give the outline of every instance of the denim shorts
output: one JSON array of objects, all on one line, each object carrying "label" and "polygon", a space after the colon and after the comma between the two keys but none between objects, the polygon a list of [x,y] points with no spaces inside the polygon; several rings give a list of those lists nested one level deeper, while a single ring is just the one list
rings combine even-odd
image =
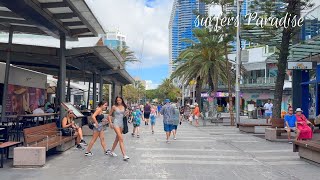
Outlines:
[{"label": "denim shorts", "polygon": [[265,113],[265,117],[272,117],[272,113]]},{"label": "denim shorts", "polygon": [[172,124],[165,124],[164,122],[164,131],[167,132],[171,132],[173,129],[174,128]]},{"label": "denim shorts", "polygon": [[94,125],[93,131],[96,132],[100,132],[104,130],[104,128],[103,123],[99,123],[98,126],[99,127],[95,127]]}]

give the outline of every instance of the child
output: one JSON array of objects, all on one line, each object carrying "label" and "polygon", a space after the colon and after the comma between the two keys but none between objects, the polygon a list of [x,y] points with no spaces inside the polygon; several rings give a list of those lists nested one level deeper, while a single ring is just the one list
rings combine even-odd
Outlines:
[{"label": "child", "polygon": [[152,111],[151,114],[150,119],[151,117],[151,124],[152,134],[154,134],[154,127],[156,122],[156,118],[157,114],[156,111]]},{"label": "child", "polygon": [[131,121],[133,122],[133,132],[132,134],[133,138],[136,132],[137,134],[137,138],[141,137],[139,135],[139,128],[141,123],[142,117],[143,119],[142,114],[142,112],[141,112],[139,107],[136,107],[136,108],[132,113]]}]

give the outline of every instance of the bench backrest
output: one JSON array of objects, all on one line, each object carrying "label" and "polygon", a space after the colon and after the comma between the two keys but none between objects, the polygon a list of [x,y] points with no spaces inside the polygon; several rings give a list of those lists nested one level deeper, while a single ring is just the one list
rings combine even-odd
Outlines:
[{"label": "bench backrest", "polygon": [[272,118],[271,122],[272,126],[270,127],[275,128],[284,128],[284,119],[280,118]]},{"label": "bench backrest", "polygon": [[56,123],[51,123],[47,124],[34,127],[23,129],[25,142],[27,144],[39,141],[46,138],[46,136],[52,136],[57,135],[58,131],[58,129],[56,125]]}]

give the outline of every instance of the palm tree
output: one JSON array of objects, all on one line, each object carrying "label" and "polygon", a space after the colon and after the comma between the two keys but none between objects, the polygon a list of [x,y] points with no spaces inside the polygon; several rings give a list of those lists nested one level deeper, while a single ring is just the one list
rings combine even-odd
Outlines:
[{"label": "palm tree", "polygon": [[193,32],[195,37],[197,38],[198,42],[191,40],[185,40],[183,41],[192,45],[182,52],[181,52],[178,58],[177,63],[181,64],[173,74],[172,73],[171,79],[180,78],[184,82],[188,83],[194,79],[197,81],[196,88],[196,99],[199,104],[201,101],[201,91],[203,86],[208,84],[214,95],[217,90],[219,81],[227,83],[227,75],[229,72],[226,66],[226,60],[224,56],[224,44],[221,40],[223,39],[223,34],[219,34],[215,32],[211,32],[207,29],[194,29]]},{"label": "palm tree", "polygon": [[179,96],[180,98],[181,94],[180,89],[175,86],[174,85],[170,79],[165,79],[159,87],[159,89],[158,87],[160,93],[158,94],[161,95],[160,99],[164,99],[167,98],[173,101],[176,101]]},{"label": "palm tree", "polygon": [[117,49],[117,50],[120,54],[123,57],[124,61],[125,64],[129,62],[131,63],[138,62],[139,62],[139,61],[134,54],[134,51],[131,51],[129,47],[128,46],[124,46],[122,47],[118,46]]}]

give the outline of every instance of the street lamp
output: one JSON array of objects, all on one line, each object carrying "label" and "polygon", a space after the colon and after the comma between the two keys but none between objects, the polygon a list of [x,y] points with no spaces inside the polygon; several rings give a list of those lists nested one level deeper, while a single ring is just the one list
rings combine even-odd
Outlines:
[{"label": "street lamp", "polygon": [[237,0],[237,24],[238,22],[237,31],[237,35],[236,39],[237,41],[237,45],[236,50],[237,48],[236,68],[236,82],[235,86],[236,96],[236,122],[239,123],[240,123],[240,67],[241,55],[240,38],[241,21],[240,14],[240,7],[243,0]]}]

